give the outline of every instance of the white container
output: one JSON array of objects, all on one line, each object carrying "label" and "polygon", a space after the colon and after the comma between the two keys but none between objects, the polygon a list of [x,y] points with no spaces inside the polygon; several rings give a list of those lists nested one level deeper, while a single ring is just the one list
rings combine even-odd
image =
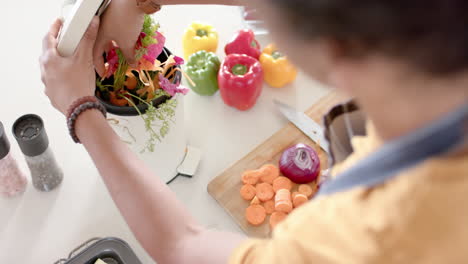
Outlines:
[{"label": "white container", "polygon": [[[171,123],[168,134],[154,145],[154,152],[144,151],[147,146],[147,141],[150,134],[146,131],[145,124],[141,116],[120,116],[112,114],[108,114],[108,119],[115,132],[120,136],[123,141],[127,143],[130,147],[162,181],[167,182],[177,175],[177,169],[184,159],[186,151],[187,143],[185,132],[184,111],[184,95],[178,94],[173,100],[177,100],[177,106],[175,110],[175,114]],[[161,123],[158,119],[158,122],[154,122],[154,129],[159,129]]]}]

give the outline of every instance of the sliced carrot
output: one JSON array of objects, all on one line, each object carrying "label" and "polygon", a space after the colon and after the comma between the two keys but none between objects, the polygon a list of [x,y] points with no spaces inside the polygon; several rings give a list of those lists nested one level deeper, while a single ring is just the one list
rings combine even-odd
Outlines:
[{"label": "sliced carrot", "polygon": [[261,203],[261,202],[256,195],[252,200],[250,204],[251,205],[256,205],[254,204],[260,205]]},{"label": "sliced carrot", "polygon": [[296,191],[291,194],[291,199],[294,200],[295,196],[301,193],[298,192]]},{"label": "sliced carrot", "polygon": [[273,184],[274,179],[278,178],[280,173],[279,168],[272,164],[268,164],[263,166],[262,167],[261,169],[260,169],[262,173],[261,178],[260,178],[262,182],[267,182],[265,183]]},{"label": "sliced carrot", "polygon": [[254,185],[258,182],[260,175],[259,171],[255,170],[247,170],[249,171],[245,171],[242,176],[242,182],[245,184],[249,184]]},{"label": "sliced carrot", "polygon": [[308,198],[314,197],[318,190],[318,188],[317,181],[316,181],[314,182],[310,185],[308,185],[312,188],[312,192],[311,197]]},{"label": "sliced carrot", "polygon": [[275,199],[275,210],[278,211],[282,212],[287,213],[291,212],[293,208],[291,200],[291,194],[289,190],[287,189],[280,189],[276,192]]},{"label": "sliced carrot", "polygon": [[276,193],[279,189],[284,189],[291,190],[292,186],[292,184],[291,180],[283,176],[279,176],[281,177],[277,177],[273,182],[273,188]]},{"label": "sliced carrot", "polygon": [[124,80],[124,85],[128,90],[132,90],[135,89],[138,83],[137,84],[137,80],[135,76],[131,71],[130,73],[126,73],[126,77],[127,77],[125,81]]},{"label": "sliced carrot", "polygon": [[250,205],[245,211],[245,217],[248,222],[253,225],[257,226],[262,224],[265,220],[266,216],[266,212],[264,207],[260,205]]},{"label": "sliced carrot", "polygon": [[299,185],[298,189],[299,193],[303,194],[307,197],[310,198],[312,196],[313,192],[312,187],[310,185],[306,184],[303,184]]},{"label": "sliced carrot", "polygon": [[275,203],[275,210],[279,212],[290,213],[293,209],[293,205],[292,205],[291,201],[280,201]]},{"label": "sliced carrot", "polygon": [[256,193],[256,189],[253,185],[247,184],[246,184],[242,186],[240,190],[240,194],[243,199],[246,200],[250,201],[254,197]]},{"label": "sliced carrot", "polygon": [[278,201],[291,201],[291,194],[289,190],[287,189],[279,189],[276,193],[275,198],[275,202]]},{"label": "sliced carrot", "polygon": [[287,216],[287,214],[282,212],[273,212],[270,217],[269,222],[271,229],[274,229],[276,226],[278,224],[284,220]]},{"label": "sliced carrot", "polygon": [[306,195],[300,193],[296,195],[295,195],[293,199],[293,203],[295,209],[296,208],[308,202],[309,199],[308,198]]},{"label": "sliced carrot", "polygon": [[265,209],[267,214],[272,214],[275,210],[275,202],[273,200],[269,200],[267,201],[263,204],[263,205]]},{"label": "sliced carrot", "polygon": [[256,185],[256,194],[259,199],[259,200],[264,202],[270,200],[274,197],[275,193],[274,194],[273,188],[270,184],[266,183],[260,183]]},{"label": "sliced carrot", "polygon": [[117,106],[125,106],[129,103],[128,102],[125,98],[118,98],[118,97],[115,92],[109,92],[110,98],[110,103]]}]

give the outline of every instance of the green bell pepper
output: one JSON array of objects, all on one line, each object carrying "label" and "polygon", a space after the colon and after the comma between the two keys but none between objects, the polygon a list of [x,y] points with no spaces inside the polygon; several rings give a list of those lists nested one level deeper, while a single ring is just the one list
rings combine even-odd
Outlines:
[{"label": "green bell pepper", "polygon": [[216,54],[202,50],[195,53],[190,56],[186,66],[186,73],[191,79],[196,86],[194,86],[190,81],[189,84],[190,88],[196,93],[200,95],[212,95],[217,92],[219,88],[217,79],[218,73],[220,66],[220,61]]}]

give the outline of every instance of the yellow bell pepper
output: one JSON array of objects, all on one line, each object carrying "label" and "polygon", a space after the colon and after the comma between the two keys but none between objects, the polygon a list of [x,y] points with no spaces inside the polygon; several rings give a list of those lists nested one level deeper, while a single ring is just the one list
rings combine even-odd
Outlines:
[{"label": "yellow bell pepper", "polygon": [[288,84],[292,82],[296,79],[297,74],[297,70],[295,66],[288,60],[286,56],[279,52],[274,44],[269,44],[263,51],[260,57],[260,62],[262,66],[264,73],[264,79],[267,84],[273,87],[278,88],[283,87]]},{"label": "yellow bell pepper", "polygon": [[207,24],[203,24],[199,22],[193,22],[186,30],[183,39],[184,58],[187,59],[194,53],[201,50],[204,50],[208,52],[216,52],[218,44],[218,34],[214,27]]}]

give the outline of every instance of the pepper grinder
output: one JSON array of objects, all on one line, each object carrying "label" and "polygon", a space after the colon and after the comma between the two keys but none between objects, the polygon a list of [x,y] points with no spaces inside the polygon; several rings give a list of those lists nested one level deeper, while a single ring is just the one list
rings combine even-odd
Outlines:
[{"label": "pepper grinder", "polygon": [[20,169],[16,161],[13,157],[10,152],[10,143],[5,133],[4,126],[0,121],[0,195],[7,197],[12,197],[16,195],[22,194],[25,190],[27,185],[27,181],[26,177]]},{"label": "pepper grinder", "polygon": [[49,147],[49,140],[42,120],[39,116],[32,114],[25,115],[16,120],[13,126],[13,133],[24,155],[29,168],[31,172],[33,186],[38,190],[47,192],[56,188],[63,181],[63,172],[57,163],[54,155],[52,151]]}]

